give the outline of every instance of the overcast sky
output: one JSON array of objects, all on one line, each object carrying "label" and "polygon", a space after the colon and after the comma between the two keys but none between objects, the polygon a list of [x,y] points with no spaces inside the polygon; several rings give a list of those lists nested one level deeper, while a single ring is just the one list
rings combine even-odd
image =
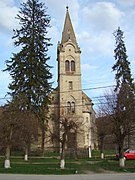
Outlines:
[{"label": "overcast sky", "polygon": [[[51,43],[52,41],[53,45],[48,52],[51,57],[50,63],[53,67],[52,71],[53,75],[53,80],[54,82],[53,87],[57,87],[57,63],[56,59],[57,51],[57,45],[58,41],[61,41],[61,36],[65,19],[66,7],[68,4],[70,15],[78,43],[82,51],[81,56],[82,82],[82,89],[88,89],[86,92],[88,96],[92,99],[95,104],[97,103],[96,97],[102,96],[103,94],[108,88],[101,89],[97,87],[111,86],[115,84],[114,78],[114,74],[112,71],[112,67],[115,62],[114,57],[115,40],[113,34],[114,31],[120,26],[123,31],[124,31],[125,39],[124,39],[127,50],[127,54],[131,65],[131,69],[132,77],[135,78],[135,45],[133,45],[133,41],[135,44],[135,0],[69,0],[42,0],[48,8],[47,12],[51,18],[51,27],[48,31],[48,36],[52,38]],[[27,1],[25,0],[0,0],[0,104],[3,104],[3,99],[6,94],[8,90],[8,85],[10,81],[10,78],[7,72],[3,73],[1,70],[5,68],[5,60],[9,60],[13,52],[16,52],[16,50],[13,46],[12,38],[13,34],[13,29],[18,28],[18,22],[15,18],[17,14],[20,7],[20,3]]]}]

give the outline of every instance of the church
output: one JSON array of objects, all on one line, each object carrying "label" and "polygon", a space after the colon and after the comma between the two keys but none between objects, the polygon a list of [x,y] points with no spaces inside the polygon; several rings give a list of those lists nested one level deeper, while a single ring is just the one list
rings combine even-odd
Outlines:
[{"label": "church", "polygon": [[[77,149],[87,149],[89,148],[94,149],[97,145],[96,131],[95,122],[95,112],[93,108],[93,104],[91,99],[82,91],[81,74],[81,66],[80,57],[81,51],[78,45],[75,34],[72,24],[68,8],[67,6],[66,10],[66,14],[62,36],[61,42],[58,42],[57,51],[58,73],[58,85],[56,89],[54,89],[50,96],[52,102],[50,108],[50,113],[52,117],[53,121],[51,125],[51,129],[56,132],[60,136],[61,132],[60,132],[60,119],[66,118],[68,123],[69,120],[75,121],[78,126],[77,130],[73,129],[70,130],[70,135],[68,135],[68,141],[67,148],[72,148],[76,144]],[[55,148],[59,144],[53,141],[53,145]]]}]

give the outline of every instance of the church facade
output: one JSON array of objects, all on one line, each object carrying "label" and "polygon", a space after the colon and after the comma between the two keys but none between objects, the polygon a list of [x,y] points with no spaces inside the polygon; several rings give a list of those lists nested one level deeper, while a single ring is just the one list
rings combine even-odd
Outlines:
[{"label": "church facade", "polygon": [[[66,15],[64,25],[64,29],[63,29],[61,42],[58,43],[57,50],[58,73],[58,87],[50,94],[52,103],[50,107],[50,113],[53,120],[52,124],[50,125],[53,130],[60,136],[61,132],[60,132],[60,119],[67,118],[65,119],[74,121],[79,126],[76,131],[72,129],[68,138],[68,142],[67,147],[70,147],[76,144],[77,148],[82,148],[80,149],[91,147],[93,150],[97,144],[96,134],[95,121],[95,112],[93,108],[93,104],[91,99],[82,91],[81,74],[81,66],[80,57],[81,51],[78,45],[72,24],[70,17],[69,11],[67,6]],[[53,146],[57,146],[58,144],[54,142]]]}]

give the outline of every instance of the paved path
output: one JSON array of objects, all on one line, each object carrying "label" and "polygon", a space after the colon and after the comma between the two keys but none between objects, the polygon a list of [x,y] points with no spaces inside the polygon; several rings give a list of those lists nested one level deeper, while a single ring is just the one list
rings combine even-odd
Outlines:
[{"label": "paved path", "polygon": [[0,174],[0,180],[135,180],[135,173],[117,173],[115,174],[97,174],[81,175],[77,174],[79,175],[14,175]]}]

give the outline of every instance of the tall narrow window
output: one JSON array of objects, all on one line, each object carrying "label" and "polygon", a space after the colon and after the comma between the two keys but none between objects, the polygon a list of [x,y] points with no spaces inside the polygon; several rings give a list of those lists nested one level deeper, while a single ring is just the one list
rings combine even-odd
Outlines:
[{"label": "tall narrow window", "polygon": [[72,90],[73,88],[73,82],[71,81],[69,81],[69,90]]},{"label": "tall narrow window", "polygon": [[74,113],[75,113],[75,102],[72,102],[71,105],[71,112]]},{"label": "tall narrow window", "polygon": [[86,123],[90,122],[89,121],[87,116],[86,119]]},{"label": "tall narrow window", "polygon": [[65,71],[70,71],[70,63],[67,59],[65,62]]},{"label": "tall narrow window", "polygon": [[69,102],[67,102],[67,113],[70,113],[71,111],[71,103]]},{"label": "tall narrow window", "polygon": [[75,71],[75,62],[73,61],[71,61],[71,71]]}]

